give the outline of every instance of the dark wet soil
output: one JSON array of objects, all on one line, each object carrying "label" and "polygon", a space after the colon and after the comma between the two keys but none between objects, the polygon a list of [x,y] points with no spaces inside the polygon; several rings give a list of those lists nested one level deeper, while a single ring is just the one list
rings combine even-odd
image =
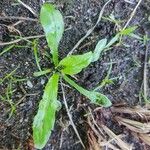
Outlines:
[{"label": "dark wet soil", "polygon": [[[26,41],[22,41],[14,45],[24,47],[16,47],[7,52],[0,57],[0,78],[4,78],[8,74],[17,68],[12,78],[26,79],[23,81],[14,82],[11,78],[6,79],[0,86],[0,95],[5,96],[8,84],[12,83],[13,94],[10,98],[15,105],[16,109],[10,117],[11,106],[8,102],[1,100],[0,103],[0,149],[33,149],[32,132],[32,122],[38,108],[38,104],[42,95],[44,86],[47,81],[47,77],[34,77],[33,73],[38,70],[35,61],[32,44]],[[114,78],[117,77],[113,84],[106,85],[101,91],[109,97],[114,104],[122,103],[126,103],[131,106],[140,104],[139,97],[143,80],[143,70],[146,47],[142,42],[135,38],[127,36],[122,38],[123,44],[115,47],[104,53],[102,57],[99,61],[92,64],[76,76],[78,83],[88,89],[93,89],[97,87],[106,76],[110,66],[110,62],[113,62],[110,78]],[[97,21],[98,15],[106,1],[104,0],[67,0],[59,1],[57,0],[53,3],[56,4],[63,14],[65,23],[66,30],[60,45],[60,49],[59,53],[61,58],[65,57],[73,47]],[[47,145],[44,149],[47,150],[81,150],[83,149],[71,125],[64,106],[61,90],[59,91],[59,99],[62,104],[62,109],[58,112],[54,131]],[[89,106],[94,110],[97,106],[92,106],[87,99],[79,94],[75,89],[65,88],[67,101],[70,108],[72,107],[71,111],[74,122],[85,145],[88,149],[87,133],[88,127],[85,115],[86,113],[86,107]],[[43,31],[39,22],[28,21],[24,21],[15,26],[16,31],[12,31],[7,27],[14,24],[19,20],[6,19],[8,20],[0,20],[0,42],[7,42],[15,39],[20,34],[23,36],[30,36],[43,34]],[[86,52],[93,49],[98,41],[103,38],[107,38],[110,39],[117,33],[115,24],[103,19],[97,26],[93,32],[79,47],[75,52],[77,54]],[[133,0],[131,4],[122,0],[112,0],[112,2],[106,7],[104,15],[107,18],[112,12],[116,18],[116,19],[125,21],[119,24],[122,27],[129,17],[137,3]],[[0,3],[0,12],[1,16],[17,16],[35,18],[33,14],[21,5],[12,0],[2,0]],[[147,23],[150,15],[149,2],[144,0],[132,20],[130,24],[139,26],[135,33],[140,36],[144,36],[150,28],[145,28],[144,24]],[[39,53],[40,57],[40,64],[42,68],[52,67],[48,59],[44,54],[48,50],[45,38],[41,38],[38,42]],[[22,1],[31,7],[39,14],[40,8],[43,2],[42,0],[24,0]],[[113,131],[122,130],[122,128],[112,122],[108,120],[108,123]],[[3,51],[5,47],[1,47],[0,52]],[[150,81],[148,77],[148,83],[150,86]]]}]

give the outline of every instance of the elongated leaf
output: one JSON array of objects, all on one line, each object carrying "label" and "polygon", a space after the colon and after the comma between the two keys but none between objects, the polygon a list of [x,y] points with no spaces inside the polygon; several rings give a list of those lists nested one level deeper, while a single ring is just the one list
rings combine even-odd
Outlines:
[{"label": "elongated leaf", "polygon": [[5,53],[9,51],[16,46],[14,45],[10,45],[9,47],[4,48],[4,50],[2,50],[1,54],[0,52],[0,56],[1,56]]},{"label": "elongated leaf", "polygon": [[87,52],[89,53],[86,53],[82,55],[71,55],[67,57],[66,57],[62,60],[60,62],[58,66],[58,68],[62,68],[60,70],[63,72],[61,73],[72,75],[79,73],[82,69],[87,67],[91,62],[93,57],[93,53],[91,52]]},{"label": "elongated leaf", "polygon": [[34,40],[32,44],[33,44],[33,49],[35,58],[36,64],[39,70],[41,71],[40,62],[39,64],[40,60],[38,56],[38,44],[37,40]]},{"label": "elongated leaf", "polygon": [[139,40],[143,40],[143,38],[136,34],[132,33],[128,36],[130,36]]},{"label": "elongated leaf", "polygon": [[92,91],[89,91],[83,88],[77,84],[75,82],[65,75],[62,77],[72,86],[76,89],[82,94],[91,100],[92,103],[105,107],[110,107],[112,104],[110,100],[104,95],[100,93]]},{"label": "elongated leaf", "polygon": [[58,74],[54,74],[49,80],[45,88],[43,96],[41,101],[40,102],[38,111],[34,119],[33,126],[33,136],[34,144],[36,148],[41,149],[45,146],[50,136],[51,132],[53,129],[55,121],[55,115],[56,111],[60,105],[58,103],[57,98],[58,84],[59,76]]},{"label": "elongated leaf", "polygon": [[108,43],[105,48],[109,48],[110,47],[119,40],[119,36],[121,35],[117,34],[108,42]]},{"label": "elongated leaf", "polygon": [[131,26],[133,27],[129,27],[125,29],[120,31],[120,34],[123,35],[129,35],[134,32],[137,28],[137,26]]},{"label": "elongated leaf", "polygon": [[92,103],[105,107],[109,107],[113,104],[111,102],[105,95],[98,92],[90,91],[90,92],[87,96],[91,101]]},{"label": "elongated leaf", "polygon": [[49,69],[47,69],[42,71],[36,72],[34,72],[34,76],[36,77],[44,75],[51,72],[53,70]]},{"label": "elongated leaf", "polygon": [[93,62],[97,61],[100,57],[101,54],[105,47],[107,43],[107,39],[103,39],[101,40],[100,40],[97,44],[93,54],[93,58],[92,62]]},{"label": "elongated leaf", "polygon": [[48,46],[49,46],[51,50],[51,54],[53,55],[53,61],[56,66],[58,63],[58,49],[59,43],[62,37],[62,35],[64,31],[64,23],[63,18],[59,10],[56,10],[54,6],[51,4],[46,3],[42,6],[40,14],[40,21],[44,29],[46,35],[47,43],[48,41]]}]

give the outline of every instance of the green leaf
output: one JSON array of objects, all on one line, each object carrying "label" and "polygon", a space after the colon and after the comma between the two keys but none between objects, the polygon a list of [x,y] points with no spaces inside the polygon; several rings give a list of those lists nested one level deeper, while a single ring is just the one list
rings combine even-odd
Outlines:
[{"label": "green leaf", "polygon": [[53,55],[53,61],[56,66],[58,63],[58,49],[59,43],[62,37],[64,30],[64,23],[63,18],[59,10],[56,10],[54,6],[51,4],[46,3],[42,6],[40,14],[40,21],[44,29],[46,36],[46,37],[48,44],[49,48],[50,46],[52,57]]},{"label": "green leaf", "polygon": [[40,102],[38,111],[34,119],[33,124],[33,136],[34,144],[36,148],[41,149],[45,146],[51,134],[51,132],[53,129],[55,121],[55,114],[59,106],[60,106],[57,100],[58,84],[59,76],[58,74],[54,74],[49,80],[45,88],[43,96],[41,101]]},{"label": "green leaf", "polygon": [[117,34],[109,41],[109,42],[106,46],[105,48],[109,48],[110,47],[119,40],[119,36],[121,35]]},{"label": "green leaf", "polygon": [[83,88],[77,84],[75,82],[65,75],[63,77],[65,80],[66,81],[72,86],[76,89],[82,94],[91,100],[92,103],[105,107],[110,107],[112,104],[110,100],[104,95],[98,92],[93,91],[89,91]]},{"label": "green leaf", "polygon": [[1,51],[0,56],[1,56],[5,53],[9,51],[13,48],[15,47],[15,45],[11,45],[9,46],[5,48],[4,49],[3,51],[2,49],[2,53]]},{"label": "green leaf", "polygon": [[60,62],[58,66],[57,65],[58,70],[60,67],[61,72],[65,74],[72,75],[79,73],[82,69],[87,67],[91,62],[93,57],[93,53],[91,52],[87,52],[89,53],[86,53],[82,55],[71,55],[67,57],[66,57],[62,60]]},{"label": "green leaf", "polygon": [[129,35],[134,32],[137,28],[137,26],[131,26],[133,27],[129,27],[125,29],[120,31],[120,34],[123,35]]},{"label": "green leaf", "polygon": [[40,60],[38,56],[38,44],[37,39],[35,39],[32,44],[33,44],[33,49],[36,63],[39,70],[41,71],[41,70],[40,63],[39,65]]},{"label": "green leaf", "polygon": [[93,54],[93,58],[92,62],[94,62],[98,60],[99,59],[102,52],[104,50],[107,43],[107,39],[103,39],[101,40],[100,40],[97,44]]},{"label": "green leaf", "polygon": [[135,33],[130,33],[132,34],[128,35],[139,40],[143,40],[143,38],[138,35],[134,34]]},{"label": "green leaf", "polygon": [[109,107],[113,104],[111,102],[105,95],[98,92],[91,91],[87,96],[91,101],[93,103],[107,108],[108,107]]},{"label": "green leaf", "polygon": [[35,72],[34,71],[34,76],[37,77],[44,75],[51,72],[53,70],[49,69],[46,69],[46,70]]}]

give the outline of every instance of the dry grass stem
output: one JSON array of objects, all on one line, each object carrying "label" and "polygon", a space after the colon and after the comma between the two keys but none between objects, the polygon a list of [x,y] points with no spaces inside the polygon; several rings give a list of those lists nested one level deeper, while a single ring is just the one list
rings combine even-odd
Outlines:
[{"label": "dry grass stem", "polygon": [[149,133],[150,131],[150,122],[146,123],[143,123],[129,119],[124,118],[120,117],[115,117],[115,118],[118,122],[120,124],[125,126],[132,131],[136,132],[137,133]]},{"label": "dry grass stem", "polygon": [[27,9],[36,17],[38,17],[38,16],[32,8],[20,0],[16,0],[21,4]]},{"label": "dry grass stem", "polygon": [[65,106],[69,119],[74,130],[80,142],[84,149],[85,147],[85,145],[84,145],[82,140],[78,132],[74,123],[72,119],[72,115],[70,113],[66,99],[65,94],[64,88],[61,80],[61,87],[63,95],[63,98]]}]

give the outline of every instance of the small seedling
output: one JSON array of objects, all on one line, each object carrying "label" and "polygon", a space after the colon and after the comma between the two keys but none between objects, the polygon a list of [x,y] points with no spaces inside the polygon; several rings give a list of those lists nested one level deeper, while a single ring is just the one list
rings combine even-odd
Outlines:
[{"label": "small seedling", "polygon": [[[34,143],[36,148],[41,149],[45,146],[49,138],[54,127],[55,120],[55,116],[56,112],[60,106],[60,102],[58,100],[57,102],[58,87],[58,83],[60,78],[64,79],[67,82],[73,87],[79,91],[82,94],[88,98],[91,102],[92,103],[105,107],[107,107],[111,106],[111,101],[104,95],[98,92],[93,91],[89,91],[80,86],[73,81],[69,76],[72,76],[80,72],[85,68],[90,65],[90,63],[97,61],[100,58],[102,51],[112,45],[116,40],[116,39],[111,41],[107,44],[107,39],[103,39],[99,41],[95,48],[94,52],[90,51],[81,55],[70,55],[59,61],[58,49],[60,40],[61,40],[64,30],[64,23],[63,18],[61,14],[53,5],[46,3],[42,6],[40,14],[40,21],[44,29],[45,34],[48,45],[51,50],[52,57],[52,61],[54,65],[54,69],[51,70],[51,69],[35,73],[36,76],[42,75],[51,71],[52,75],[48,81],[44,90],[44,93],[41,101],[40,102],[38,111],[34,119],[33,124],[33,135]],[[34,53],[36,54],[38,50],[34,49]],[[37,56],[36,58],[36,59],[38,63]]]},{"label": "small seedling", "polygon": [[9,81],[7,82],[7,86],[4,93],[2,94],[0,94],[0,100],[8,104],[10,107],[9,111],[10,111],[8,120],[12,115],[13,115],[16,109],[16,104],[14,103],[12,98],[16,90],[14,88],[14,83],[25,81],[27,79],[20,78],[19,76],[15,75],[15,73],[17,70],[19,66],[14,69],[14,70],[7,74],[1,79],[0,80],[0,86],[5,80]]},{"label": "small seedling", "polygon": [[115,41],[115,42],[119,41],[120,42],[116,45],[121,45],[122,43],[124,46],[128,46],[124,44],[123,44],[122,39],[123,36],[129,36],[135,38],[139,40],[143,40],[143,38],[136,34],[134,34],[134,32],[137,28],[137,26],[130,26],[125,28],[125,29],[121,27],[121,23],[125,21],[121,20],[119,20],[115,18],[114,14],[112,13],[111,15],[107,17],[103,17],[104,20],[107,20],[113,23],[114,23],[117,28],[118,34],[117,32],[116,36],[113,37],[111,41]]},{"label": "small seedling", "polygon": [[13,76],[16,71],[18,68],[17,66],[14,70],[9,73],[4,76],[6,77],[0,78],[0,84],[1,84],[7,79],[13,79]]},{"label": "small seedling", "polygon": [[0,99],[4,102],[6,102],[8,105],[9,103],[9,105],[11,109],[10,108],[9,118],[12,116],[16,109],[15,105],[12,100],[12,96],[15,90],[12,89],[12,82],[10,82],[7,87],[6,90],[5,95],[0,95]]},{"label": "small seedling", "polygon": [[124,29],[121,29],[116,35],[116,36],[112,38],[112,41],[115,40],[115,42],[119,41],[118,45],[119,45],[123,44],[125,47],[126,45],[122,43],[124,42],[122,40],[123,36],[128,36],[136,38],[139,38],[139,36],[135,34],[134,33],[134,32],[137,28],[137,26],[131,26]]},{"label": "small seedling", "polygon": [[4,48],[2,51],[1,53],[0,51],[0,57],[6,53],[11,51],[12,49],[17,48],[30,48],[30,47],[26,45],[22,46],[24,45],[17,45],[13,44],[9,46]]},{"label": "small seedling", "polygon": [[96,91],[100,89],[101,89],[107,85],[114,84],[114,80],[116,80],[120,77],[110,78],[110,76],[112,69],[112,63],[111,61],[109,69],[106,76],[105,77],[101,82],[98,87],[97,87],[93,90]]},{"label": "small seedling", "polygon": [[38,44],[36,39],[35,39],[32,44],[33,45],[33,49],[36,63],[39,70],[40,71],[42,71],[39,63],[38,52]]},{"label": "small seedling", "polygon": [[118,30],[122,29],[121,28],[121,23],[124,22],[120,20],[115,18],[114,13],[112,13],[107,17],[101,17],[105,20],[107,20],[113,23],[114,23]]}]

